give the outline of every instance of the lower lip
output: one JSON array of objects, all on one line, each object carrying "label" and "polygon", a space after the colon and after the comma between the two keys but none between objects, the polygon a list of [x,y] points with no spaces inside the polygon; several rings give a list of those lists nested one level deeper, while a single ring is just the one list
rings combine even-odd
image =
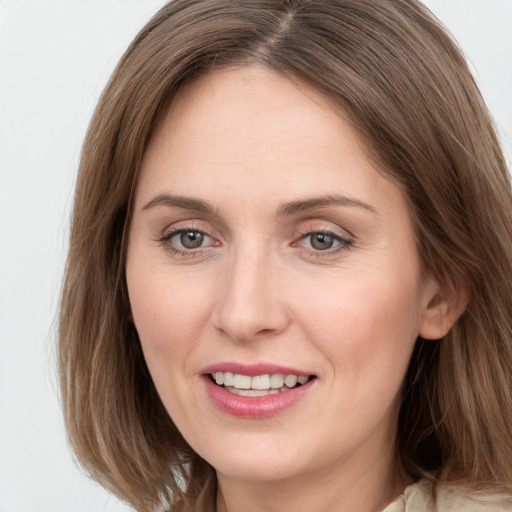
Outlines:
[{"label": "lower lip", "polygon": [[203,378],[205,385],[207,394],[217,408],[223,412],[237,417],[246,418],[265,418],[274,416],[298,403],[311,389],[317,379],[312,379],[305,384],[277,394],[257,397],[248,397],[233,394],[213,382],[206,374]]}]

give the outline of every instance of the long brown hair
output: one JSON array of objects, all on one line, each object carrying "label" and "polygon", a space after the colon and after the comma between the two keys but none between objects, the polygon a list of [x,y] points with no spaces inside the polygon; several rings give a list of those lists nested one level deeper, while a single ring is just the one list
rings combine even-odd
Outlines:
[{"label": "long brown hair", "polygon": [[406,378],[398,431],[397,454],[402,465],[412,477],[428,476],[441,482],[492,492],[512,492],[512,198],[507,170],[489,114],[459,49],[436,18],[417,0],[174,0],[155,15],[128,48],[101,97],[84,143],[75,198],[69,253],[60,312],[59,357],[63,405],[69,437],[79,461],[98,481],[142,512],[164,505],[173,510],[204,510],[211,506],[215,490],[214,470],[185,443],[160,401],[144,361],[136,331],[132,324],[124,274],[125,236],[130,219],[131,200],[144,152],[161,115],[181,88],[214,67],[257,64],[306,82],[330,97],[364,139],[369,156],[405,191],[416,230],[418,249],[424,273],[448,280],[457,291],[463,283],[471,287],[471,299],[465,312],[448,335],[438,342],[419,340]]}]

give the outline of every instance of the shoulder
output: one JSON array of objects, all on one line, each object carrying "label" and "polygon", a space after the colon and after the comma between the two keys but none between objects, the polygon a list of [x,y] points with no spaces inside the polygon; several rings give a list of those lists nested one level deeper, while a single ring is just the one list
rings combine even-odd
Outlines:
[{"label": "shoulder", "polygon": [[383,512],[512,512],[512,497],[474,495],[440,486],[439,485],[433,493],[432,483],[425,480],[422,480],[406,488],[402,496],[385,508]]},{"label": "shoulder", "polygon": [[[512,497],[499,496],[493,495],[483,495],[465,494],[460,491],[453,490],[440,486],[436,490],[436,503],[437,507],[433,510],[456,512],[512,512]],[[431,488],[430,483],[427,487]]]}]

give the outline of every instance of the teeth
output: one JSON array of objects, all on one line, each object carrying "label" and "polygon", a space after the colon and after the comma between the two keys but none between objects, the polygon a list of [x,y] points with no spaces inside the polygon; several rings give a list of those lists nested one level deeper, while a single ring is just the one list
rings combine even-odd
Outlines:
[{"label": "teeth", "polygon": [[247,396],[251,397],[264,396],[278,394],[280,390],[272,390],[274,389],[266,390],[244,389],[238,389],[233,387],[228,390],[234,394],[242,396]]},{"label": "teeth", "polygon": [[249,376],[242,375],[238,374],[234,374],[234,382],[233,387],[237,388],[238,389],[251,389],[251,377]]},{"label": "teeth", "polygon": [[260,376],[255,376],[251,378],[251,385],[250,387],[255,390],[267,390],[271,387],[270,384],[270,376],[268,375],[262,375]]},{"label": "teeth", "polygon": [[270,387],[273,389],[279,389],[284,386],[284,375],[282,374],[272,374],[270,378]]},{"label": "teeth", "polygon": [[296,375],[287,375],[284,380],[284,384],[285,383],[287,387],[291,388],[295,386],[297,384],[298,378]]},{"label": "teeth", "polygon": [[[245,396],[263,396],[267,394],[274,394],[296,386],[297,384],[302,385],[307,383],[311,377],[303,375],[299,376],[291,374],[287,375],[281,374],[266,374],[252,377],[240,374],[234,374],[230,372],[217,372],[211,376],[218,385],[223,385],[230,388],[235,394],[243,394]],[[245,391],[243,393],[239,393],[240,389]],[[253,391],[262,393],[252,394]]]}]

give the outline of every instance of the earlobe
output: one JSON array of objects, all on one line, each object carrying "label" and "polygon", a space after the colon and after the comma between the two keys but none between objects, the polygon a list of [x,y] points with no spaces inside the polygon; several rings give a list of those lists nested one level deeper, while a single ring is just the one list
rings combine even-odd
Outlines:
[{"label": "earlobe", "polygon": [[430,293],[426,298],[426,305],[423,311],[420,323],[419,336],[424,339],[436,340],[444,337],[450,330],[463,313],[470,299],[470,294],[469,285],[465,284],[456,287],[450,282],[440,284],[437,282],[432,281],[428,287]]}]

